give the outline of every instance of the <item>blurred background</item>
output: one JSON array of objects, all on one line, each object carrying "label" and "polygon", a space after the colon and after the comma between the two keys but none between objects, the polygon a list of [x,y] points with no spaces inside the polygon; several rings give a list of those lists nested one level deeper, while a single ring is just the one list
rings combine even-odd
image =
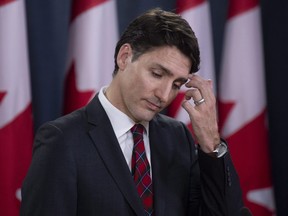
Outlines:
[{"label": "blurred background", "polygon": [[[0,154],[0,204],[0,215],[18,215],[21,184],[30,162],[33,136],[40,125],[86,104],[99,88],[110,80],[114,66],[113,54],[116,41],[127,25],[137,16],[149,8],[158,7],[178,13],[187,19],[199,40],[202,58],[200,74],[214,80],[215,93],[219,101],[219,118],[221,133],[228,140],[236,167],[239,173],[245,203],[255,216],[275,215],[282,216],[288,215],[288,142],[287,138],[288,106],[287,82],[288,78],[288,1],[250,0],[126,0],[109,1],[101,0],[60,0],[39,1],[35,0],[0,0],[0,143],[3,150]],[[181,117],[179,109],[180,99],[167,109],[167,114],[184,121],[186,117]],[[86,51],[88,47],[96,48],[94,52]],[[231,114],[234,106],[239,112]],[[93,62],[92,66],[85,61]],[[236,126],[229,127],[235,122]],[[25,144],[26,137],[29,142]]]}]

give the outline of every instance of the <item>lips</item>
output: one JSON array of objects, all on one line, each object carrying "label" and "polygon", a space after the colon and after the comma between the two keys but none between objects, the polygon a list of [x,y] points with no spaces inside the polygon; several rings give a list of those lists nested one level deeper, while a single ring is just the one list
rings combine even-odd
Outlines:
[{"label": "lips", "polygon": [[147,102],[149,109],[151,109],[153,111],[157,112],[161,110],[161,106],[157,104],[147,100],[148,104]]}]

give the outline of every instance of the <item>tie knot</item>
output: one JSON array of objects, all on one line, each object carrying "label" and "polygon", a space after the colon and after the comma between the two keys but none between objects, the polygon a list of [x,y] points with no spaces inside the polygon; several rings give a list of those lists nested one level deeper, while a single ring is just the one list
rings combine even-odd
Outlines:
[{"label": "tie knot", "polygon": [[142,135],[143,137],[144,127],[142,124],[135,124],[131,129],[131,131],[134,137],[134,135]]}]

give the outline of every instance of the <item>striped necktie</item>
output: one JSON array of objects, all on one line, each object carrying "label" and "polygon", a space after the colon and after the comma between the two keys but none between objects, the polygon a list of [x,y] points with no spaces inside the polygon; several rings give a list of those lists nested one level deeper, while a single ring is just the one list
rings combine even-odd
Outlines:
[{"label": "striped necktie", "polygon": [[134,144],[132,158],[132,175],[139,195],[141,199],[147,216],[152,216],[153,214],[153,191],[152,182],[150,174],[150,166],[146,156],[143,137],[144,128],[143,125],[139,124],[135,124],[131,129],[131,131],[133,135]]}]

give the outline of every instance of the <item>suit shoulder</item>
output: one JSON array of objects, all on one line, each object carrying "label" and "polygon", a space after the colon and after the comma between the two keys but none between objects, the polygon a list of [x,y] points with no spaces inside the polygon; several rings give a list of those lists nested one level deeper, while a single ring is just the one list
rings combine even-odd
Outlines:
[{"label": "suit shoulder", "polygon": [[168,116],[164,114],[157,114],[154,119],[155,120],[162,124],[170,124],[175,126],[179,125],[183,125],[184,124],[180,121],[174,118]]},{"label": "suit shoulder", "polygon": [[63,133],[63,132],[69,130],[67,131],[78,129],[84,125],[87,121],[87,116],[85,112],[85,108],[82,108],[60,117],[54,120],[50,121],[47,122],[42,125],[41,125],[40,129],[42,128],[53,127]]},{"label": "suit shoulder", "polygon": [[183,122],[176,119],[168,116],[164,114],[157,114],[153,119],[151,123],[151,129],[152,127],[155,131],[156,128],[162,128],[166,130],[170,134],[176,134],[178,138],[179,137],[183,137],[187,138],[190,142],[193,142],[192,135],[189,128]]}]

